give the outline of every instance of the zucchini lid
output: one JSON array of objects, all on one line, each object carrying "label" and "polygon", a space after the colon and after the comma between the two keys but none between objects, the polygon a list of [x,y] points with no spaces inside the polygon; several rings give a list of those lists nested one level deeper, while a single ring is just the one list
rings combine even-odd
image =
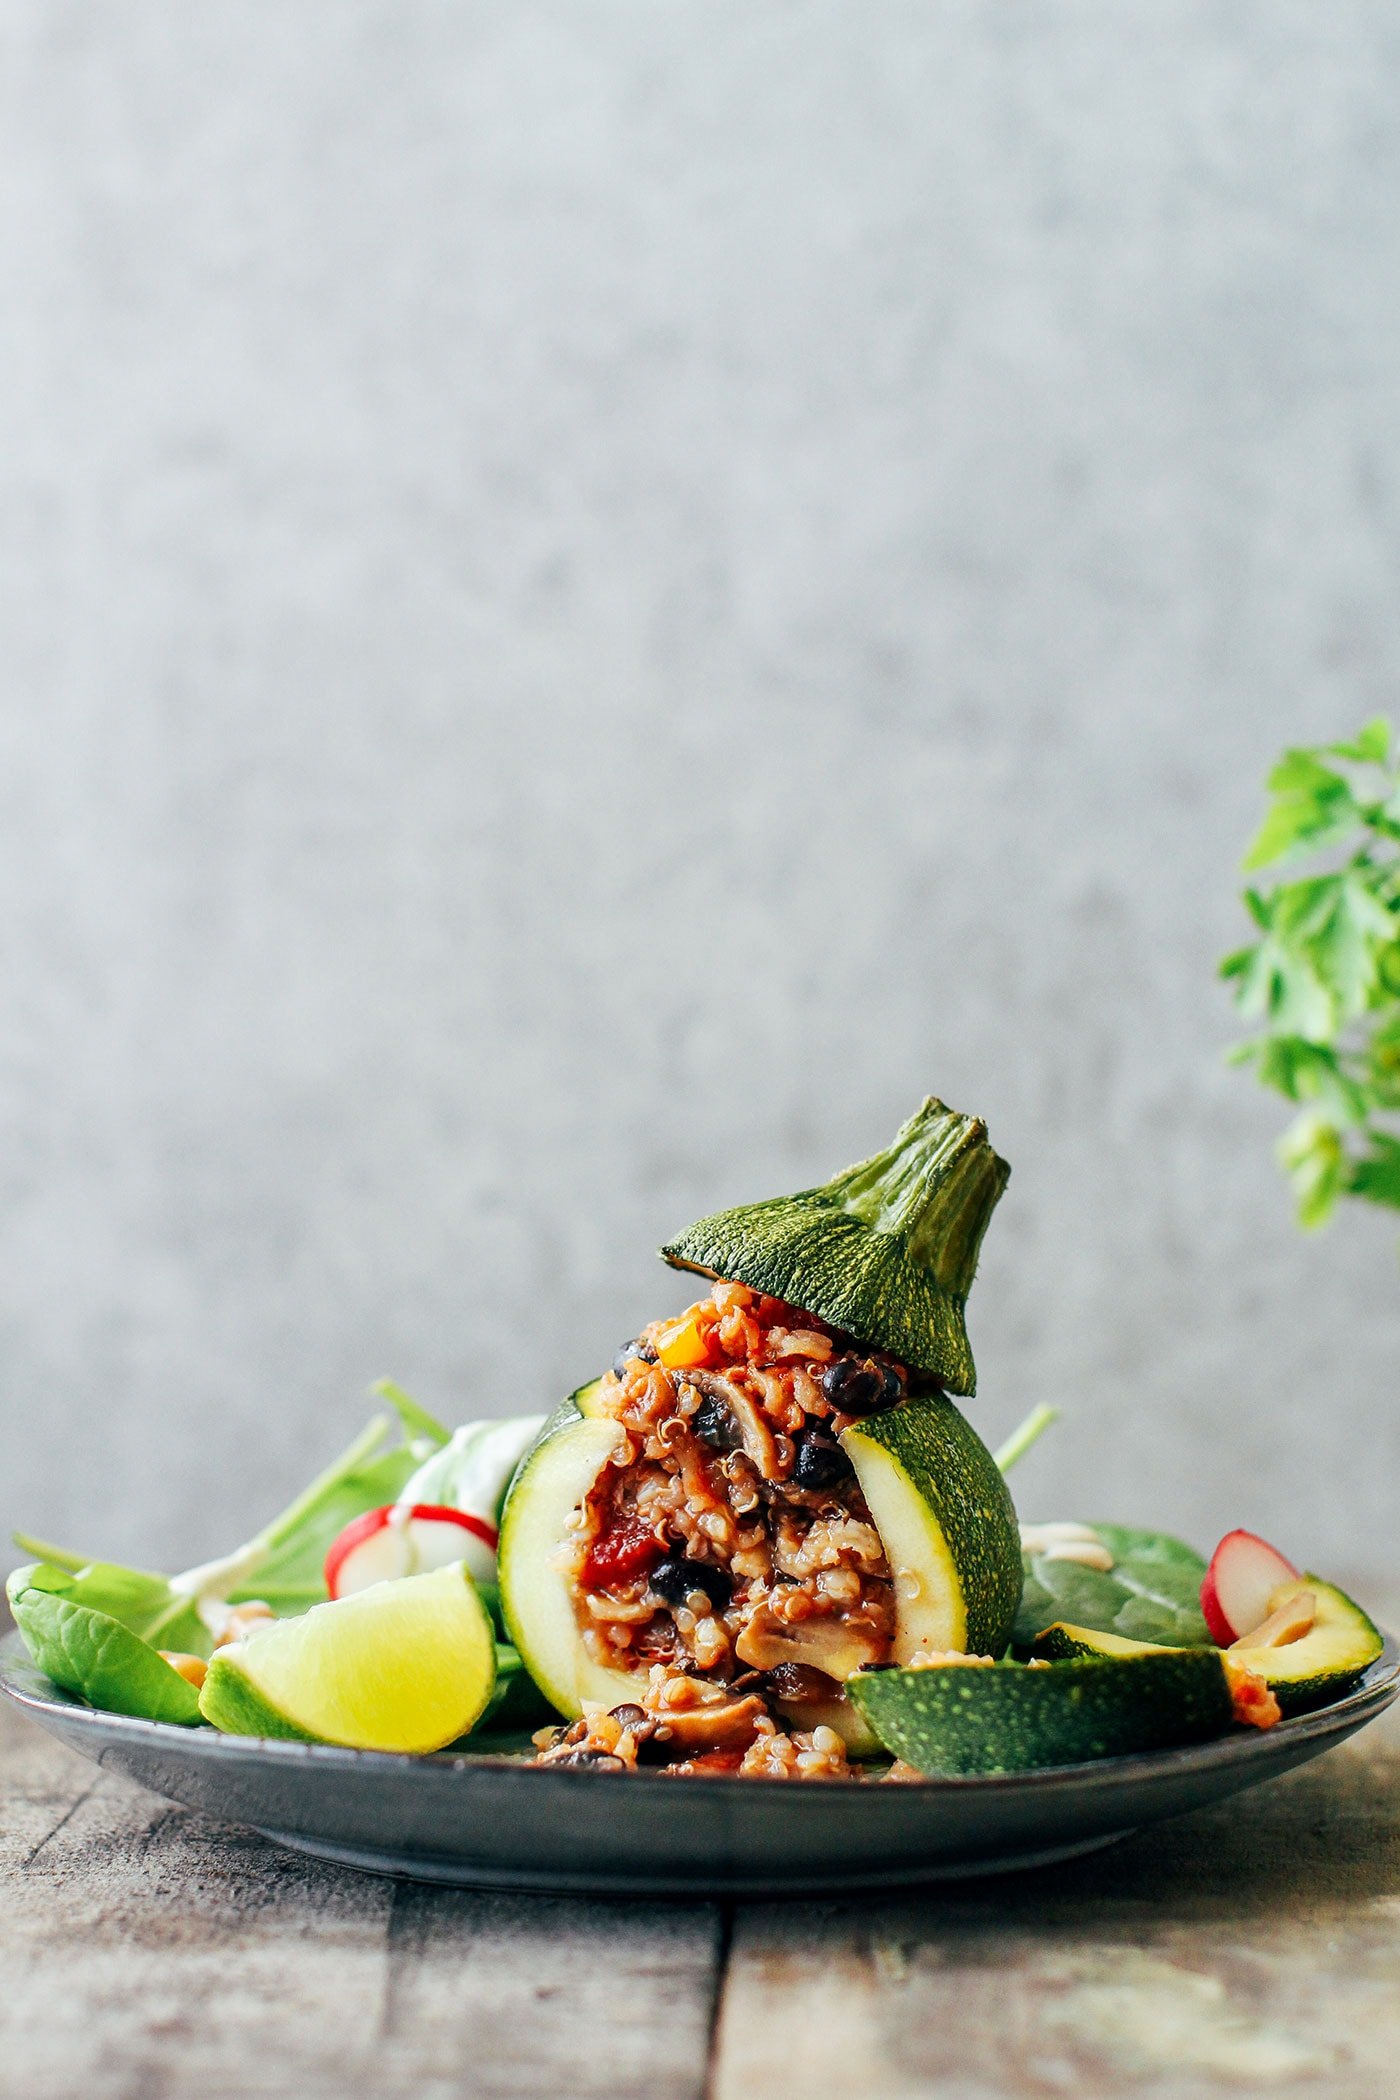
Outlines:
[{"label": "zucchini lid", "polygon": [[676,1267],[740,1283],[810,1312],[869,1347],[880,1348],[961,1396],[975,1393],[975,1368],[965,1322],[965,1307],[986,1226],[1009,1178],[1010,1166],[991,1148],[985,1124],[929,1096],[901,1129],[890,1147],[814,1188],[704,1217],[661,1248],[662,1258]]}]

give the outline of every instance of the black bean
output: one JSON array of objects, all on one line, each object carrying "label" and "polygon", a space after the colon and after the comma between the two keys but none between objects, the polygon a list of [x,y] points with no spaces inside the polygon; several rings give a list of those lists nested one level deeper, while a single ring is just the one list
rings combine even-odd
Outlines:
[{"label": "black bean", "polygon": [[729,1599],[732,1587],[729,1577],[716,1566],[677,1556],[659,1563],[651,1572],[650,1589],[665,1602],[675,1607],[683,1606],[690,1594],[698,1590],[705,1595],[715,1609],[722,1609]]},{"label": "black bean", "polygon": [[656,1718],[634,1703],[626,1703],[612,1710],[610,1716],[630,1732],[639,1755],[646,1747],[656,1732],[658,1724]]},{"label": "black bean", "polygon": [[843,1413],[862,1416],[889,1408],[904,1400],[906,1390],[904,1375],[894,1364],[875,1357],[850,1355],[835,1358],[827,1367],[823,1377],[823,1389],[828,1400]]},{"label": "black bean", "polygon": [[617,1771],[624,1771],[626,1767],[623,1760],[611,1754],[597,1749],[577,1748],[569,1752],[566,1756],[550,1760],[555,1767]]},{"label": "black bean", "polygon": [[670,1762],[675,1753],[667,1737],[653,1726],[653,1731],[645,1736],[634,1737],[636,1744],[636,1759],[639,1766],[658,1766]]},{"label": "black bean", "polygon": [[697,1435],[713,1448],[726,1451],[738,1448],[742,1443],[742,1431],[733,1411],[722,1398],[712,1396],[704,1399],[693,1417],[693,1424]]},{"label": "black bean", "polygon": [[852,1473],[853,1467],[835,1437],[823,1427],[811,1426],[799,1437],[791,1480],[793,1485],[801,1489],[814,1491],[828,1488]]},{"label": "black bean", "polygon": [[648,1344],[636,1338],[620,1347],[614,1359],[612,1367],[614,1375],[620,1378],[625,1376],[629,1362],[638,1359],[651,1364],[657,1360],[655,1350]]}]

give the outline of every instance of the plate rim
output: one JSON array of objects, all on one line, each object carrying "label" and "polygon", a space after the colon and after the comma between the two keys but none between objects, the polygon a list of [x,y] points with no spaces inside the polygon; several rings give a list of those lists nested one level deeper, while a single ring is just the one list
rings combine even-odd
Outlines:
[{"label": "plate rim", "polygon": [[[788,1779],[754,1775],[742,1779],[746,1799],[759,1790],[780,1789],[787,1800],[838,1793],[896,1802],[911,1789],[981,1795],[1047,1793],[1097,1780],[1132,1785],[1186,1770],[1229,1768],[1345,1728],[1348,1733],[1379,1715],[1400,1696],[1400,1639],[1382,1627],[1383,1652],[1340,1699],[1283,1720],[1268,1730],[1238,1729],[1197,1743],[1009,1773],[925,1775],[887,1787],[858,1778],[827,1780],[816,1786],[794,1788]],[[574,1787],[615,1780],[618,1775],[562,1766],[541,1767],[507,1753],[446,1750],[424,1754],[368,1750],[339,1745],[223,1733],[208,1727],[191,1728],[96,1708],[49,1680],[30,1657],[17,1628],[0,1637],[0,1692],[43,1727],[47,1717],[96,1736],[185,1751],[216,1761],[256,1755],[288,1770],[326,1767],[344,1771],[396,1773],[426,1769],[441,1775],[483,1771],[514,1774],[535,1785],[543,1778]],[[685,1775],[686,1791],[731,1796],[737,1774]],[[627,1775],[630,1794],[637,1785],[672,1796],[678,1780],[644,1769]],[[16,1680],[15,1662],[50,1688],[50,1697]]]}]

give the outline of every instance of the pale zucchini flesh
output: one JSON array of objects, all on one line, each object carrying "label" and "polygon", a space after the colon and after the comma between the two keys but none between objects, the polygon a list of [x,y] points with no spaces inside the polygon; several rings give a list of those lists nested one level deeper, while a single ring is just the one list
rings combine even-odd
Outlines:
[{"label": "pale zucchini flesh", "polygon": [[857,1432],[848,1432],[844,1442],[882,1543],[895,1582],[896,1624],[891,1660],[902,1666],[921,1654],[965,1650],[968,1615],[963,1581],[940,1524],[892,1453]]},{"label": "pale zucchini flesh", "polygon": [[1235,1658],[1264,1678],[1286,1713],[1303,1709],[1337,1695],[1381,1655],[1383,1638],[1368,1616],[1341,1590],[1308,1574],[1296,1583],[1284,1585],[1270,1597],[1270,1613],[1290,1601],[1299,1589],[1307,1589],[1316,1601],[1316,1617],[1310,1630],[1297,1639],[1274,1649],[1237,1644],[1230,1651]]},{"label": "pale zucchini flesh", "polygon": [[895,1579],[897,1612],[893,1661],[903,1665],[924,1654],[951,1651],[1001,1656],[1009,1643],[1021,1586],[1021,1551],[1014,1508],[1004,1479],[984,1443],[954,1404],[940,1395],[918,1395],[897,1408],[847,1429],[841,1440],[867,1500]]},{"label": "pale zucchini flesh", "polygon": [[[1316,1603],[1315,1624],[1301,1636],[1280,1646],[1250,1646],[1247,1641],[1235,1643],[1228,1653],[1270,1686],[1284,1714],[1303,1711],[1341,1694],[1382,1653],[1383,1637],[1362,1609],[1340,1589],[1308,1574],[1280,1587],[1270,1598],[1270,1613],[1289,1602],[1299,1590],[1309,1591]],[[1033,1645],[1033,1654],[1052,1661],[1190,1652],[1179,1648],[1137,1642],[1119,1635],[1060,1622],[1044,1630]]]},{"label": "pale zucchini flesh", "polygon": [[627,1438],[616,1420],[582,1416],[571,1398],[548,1425],[512,1483],[503,1514],[498,1551],[498,1568],[502,1608],[509,1634],[537,1686],[562,1715],[577,1717],[585,1700],[611,1707],[636,1698],[639,1676],[606,1667],[590,1656],[579,1629],[570,1579],[558,1563],[568,1535],[567,1522]]}]

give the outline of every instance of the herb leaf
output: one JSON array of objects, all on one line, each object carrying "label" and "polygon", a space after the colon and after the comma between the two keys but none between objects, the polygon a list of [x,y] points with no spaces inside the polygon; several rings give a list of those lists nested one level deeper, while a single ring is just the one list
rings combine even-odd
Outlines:
[{"label": "herb leaf", "polygon": [[1303,1109],[1279,1144],[1279,1159],[1293,1186],[1299,1222],[1308,1229],[1325,1223],[1344,1194],[1400,1209],[1400,1131],[1384,1119],[1400,1115],[1400,765],[1390,721],[1378,716],[1347,740],[1287,751],[1269,776],[1271,803],[1244,863],[1251,870],[1309,853],[1337,852],[1336,865],[1243,894],[1259,938],[1227,956],[1219,966],[1243,1015],[1261,1024],[1258,1033],[1231,1052],[1231,1062],[1252,1063],[1258,1080]]},{"label": "herb leaf", "polygon": [[1351,1192],[1369,1201],[1400,1209],[1400,1140],[1382,1132],[1374,1131],[1370,1135],[1371,1152],[1352,1162],[1349,1185]]},{"label": "herb leaf", "polygon": [[1389,761],[1392,732],[1390,723],[1386,717],[1380,715],[1364,726],[1353,739],[1324,747],[1330,755],[1353,761],[1386,765]]},{"label": "herb leaf", "polygon": [[1346,778],[1322,764],[1314,753],[1296,749],[1287,753],[1270,774],[1268,784],[1274,799],[1244,859],[1246,869],[1261,867],[1305,849],[1316,849],[1350,830],[1356,819],[1356,807]]}]

